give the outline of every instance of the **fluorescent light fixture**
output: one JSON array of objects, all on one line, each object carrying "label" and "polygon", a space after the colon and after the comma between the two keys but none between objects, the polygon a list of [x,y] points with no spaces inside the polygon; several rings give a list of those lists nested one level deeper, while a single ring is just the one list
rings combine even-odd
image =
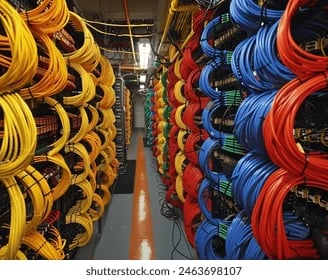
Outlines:
[{"label": "fluorescent light fixture", "polygon": [[139,81],[140,79],[140,83],[145,83],[146,81],[146,75],[145,74],[141,74],[140,77]]},{"label": "fluorescent light fixture", "polygon": [[141,84],[140,86],[140,90],[144,90],[145,89],[145,85]]},{"label": "fluorescent light fixture", "polygon": [[139,65],[141,69],[145,69],[148,68],[148,62],[150,54],[151,49],[150,44],[147,40],[140,40],[138,44],[139,52]]}]

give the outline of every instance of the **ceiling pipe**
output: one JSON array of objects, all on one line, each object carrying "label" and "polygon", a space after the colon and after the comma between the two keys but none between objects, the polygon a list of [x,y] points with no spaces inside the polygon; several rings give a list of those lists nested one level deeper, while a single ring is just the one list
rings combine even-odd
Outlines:
[{"label": "ceiling pipe", "polygon": [[177,12],[193,12],[199,9],[198,5],[182,5],[178,6],[179,0],[172,0],[171,3],[171,5],[169,9],[168,15],[163,33],[158,48],[157,53],[160,53],[161,49],[163,44],[166,39],[169,29],[170,29],[174,14]]},{"label": "ceiling pipe", "polygon": [[123,3],[125,16],[129,33],[130,37],[131,48],[133,56],[133,60],[136,67],[138,63],[137,63],[135,50],[133,36],[131,26],[129,14],[127,0],[124,0]]}]

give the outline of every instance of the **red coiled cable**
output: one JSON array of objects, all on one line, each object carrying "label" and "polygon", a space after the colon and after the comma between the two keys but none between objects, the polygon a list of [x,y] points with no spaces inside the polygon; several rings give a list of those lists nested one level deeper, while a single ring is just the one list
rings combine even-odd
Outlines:
[{"label": "red coiled cable", "polygon": [[203,30],[204,26],[206,23],[206,21],[208,21],[212,18],[214,14],[214,10],[210,10],[202,9],[195,12],[194,11],[192,22],[192,28],[195,34],[199,36],[200,37]]},{"label": "red coiled cable", "polygon": [[182,176],[183,182],[183,187],[186,192],[191,196],[196,199],[197,199],[198,195],[198,190],[199,186],[203,180],[204,179],[204,175],[200,168],[196,165],[192,163],[188,163],[183,172],[183,178]]},{"label": "red coiled cable", "polygon": [[197,69],[201,67],[195,62],[193,57],[192,54],[197,51],[200,47],[199,42],[199,37],[195,34],[190,40],[186,46],[183,52],[183,56],[181,65],[180,66],[180,72],[183,79],[185,82],[188,78],[190,73],[195,69]]},{"label": "red coiled cable", "polygon": [[284,64],[294,73],[299,76],[310,73],[317,72],[321,72],[325,71],[328,67],[328,56],[319,56],[308,52],[302,49],[294,40],[292,34],[292,30],[293,16],[295,16],[304,5],[315,5],[317,1],[309,1],[288,1],[285,11],[282,16],[279,22],[277,33],[277,47],[279,56]]},{"label": "red coiled cable", "polygon": [[184,227],[187,238],[190,244],[194,247],[195,247],[195,237],[196,231],[198,227],[201,222],[201,211],[198,205],[198,201],[191,196],[187,194],[185,198],[185,201],[183,209],[184,223]]},{"label": "red coiled cable", "polygon": [[[270,259],[296,259],[300,258],[311,259],[317,259],[319,256],[312,239],[298,240],[288,240],[286,235],[283,217],[283,204],[287,195],[295,186],[304,184],[304,177],[292,175],[283,169],[279,169],[270,175],[263,186],[253,209],[251,220],[252,230],[255,238],[263,250]],[[327,191],[328,187],[326,182],[321,182],[314,179],[307,179],[306,184],[318,187]]]},{"label": "red coiled cable", "polygon": [[184,94],[187,99],[191,102],[199,102],[199,100],[203,98],[207,98],[207,96],[203,94],[201,90],[200,91],[198,82],[200,77],[201,71],[201,69],[194,69],[190,74],[188,78],[185,83],[184,88]]},{"label": "red coiled cable", "polygon": [[193,103],[188,105],[185,109],[182,116],[182,119],[185,125],[193,132],[198,133],[196,132],[201,132],[203,136],[204,135],[208,135],[208,133],[204,128],[202,124],[202,111],[211,100],[209,97],[207,98],[203,98],[197,103]]},{"label": "red coiled cable", "polygon": [[184,153],[187,159],[191,162],[196,165],[198,165],[199,161],[198,158],[198,153],[203,142],[209,137],[208,134],[202,135],[204,134],[198,133],[194,133],[194,132],[189,134],[186,140],[184,148]]},{"label": "red coiled cable", "polygon": [[272,106],[263,123],[263,135],[266,149],[271,160],[277,165],[285,169],[295,175],[299,175],[311,179],[315,178],[318,182],[328,182],[328,164],[327,155],[316,152],[305,152],[299,143],[296,143],[293,132],[294,128],[294,122],[300,107],[307,97],[318,90],[326,88],[327,84],[328,71],[321,73],[313,76],[309,75],[301,79],[295,79],[288,83],[279,90],[274,98]]}]

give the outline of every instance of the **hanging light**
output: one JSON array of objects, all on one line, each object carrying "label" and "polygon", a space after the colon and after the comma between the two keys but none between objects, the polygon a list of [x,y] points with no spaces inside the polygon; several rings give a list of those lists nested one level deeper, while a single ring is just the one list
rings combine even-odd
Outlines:
[{"label": "hanging light", "polygon": [[138,42],[139,54],[139,65],[141,69],[145,69],[148,68],[148,63],[151,49],[150,44],[148,40],[142,40],[142,39]]}]

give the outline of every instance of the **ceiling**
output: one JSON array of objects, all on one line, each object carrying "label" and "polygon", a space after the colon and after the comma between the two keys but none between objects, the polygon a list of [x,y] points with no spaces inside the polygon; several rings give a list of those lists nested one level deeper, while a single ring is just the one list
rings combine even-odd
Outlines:
[{"label": "ceiling", "polygon": [[[177,9],[172,8],[193,6],[194,11],[196,6],[192,0],[171,0],[153,0],[73,0],[75,6],[77,10],[86,21],[96,40],[103,52],[113,65],[119,65],[121,70],[122,74],[146,72],[148,71],[139,69],[137,64],[139,59],[138,54],[138,44],[139,40],[149,40],[153,50],[150,64],[150,68],[154,60],[158,59],[158,55],[163,56],[167,55],[170,43],[167,34],[170,34],[169,30],[175,30],[181,41],[190,33],[191,14],[190,10],[177,12]],[[168,25],[168,17],[170,20]]]}]

